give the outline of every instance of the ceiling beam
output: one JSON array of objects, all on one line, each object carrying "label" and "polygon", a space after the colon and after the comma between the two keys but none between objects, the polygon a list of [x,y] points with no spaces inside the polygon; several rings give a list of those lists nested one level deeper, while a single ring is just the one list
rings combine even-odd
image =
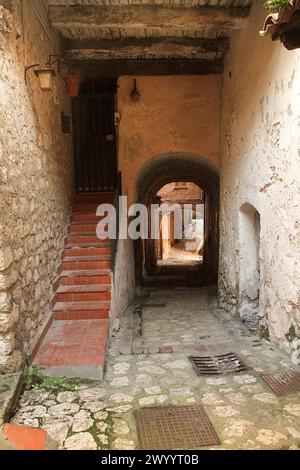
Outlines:
[{"label": "ceiling beam", "polygon": [[223,61],[218,60],[214,62],[206,60],[189,59],[183,60],[167,60],[161,59],[151,60],[148,59],[144,60],[109,60],[83,61],[73,62],[73,67],[85,77],[90,78],[97,78],[106,77],[115,78],[124,75],[132,75],[136,76],[143,75],[149,76],[154,75],[195,75],[218,74],[223,73]]},{"label": "ceiling beam", "polygon": [[164,7],[153,5],[112,6],[108,7],[85,5],[75,5],[71,6],[49,6],[49,17],[53,26],[59,29],[80,29],[119,28],[124,30],[152,28],[157,29],[161,28],[168,29],[180,28],[187,29],[199,29],[199,26],[206,27],[219,25],[239,28],[244,24],[244,20],[249,16],[249,8],[239,7],[232,8],[224,7],[194,7],[188,8],[178,7]]},{"label": "ceiling beam", "polygon": [[217,38],[219,39],[201,38],[197,39],[181,38],[125,38],[121,39],[104,39],[76,40],[65,39],[63,42],[64,51],[75,50],[111,50],[115,51],[118,49],[122,50],[124,49],[131,48],[144,49],[162,45],[165,47],[173,46],[192,47],[203,52],[209,52],[227,51],[229,48],[229,38]]},{"label": "ceiling beam", "polygon": [[63,40],[63,47],[68,57],[73,57],[81,60],[88,59],[109,59],[113,58],[117,59],[160,58],[208,58],[212,60],[224,54],[229,48],[229,38],[210,39],[164,38],[143,38],[139,39],[135,38],[125,38],[116,40],[112,39],[86,40]]}]

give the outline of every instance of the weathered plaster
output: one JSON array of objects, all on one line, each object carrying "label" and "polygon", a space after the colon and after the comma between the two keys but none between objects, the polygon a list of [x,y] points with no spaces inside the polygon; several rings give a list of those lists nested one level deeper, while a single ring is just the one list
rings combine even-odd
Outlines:
[{"label": "weathered plaster", "polygon": [[135,291],[135,276],[134,253],[133,241],[129,239],[127,240],[119,240],[115,263],[115,267],[112,284],[112,307],[111,305],[112,319],[111,324],[115,326],[115,321],[126,309],[134,299]]},{"label": "weathered plaster", "polygon": [[288,51],[278,42],[272,42],[270,37],[262,38],[257,34],[267,13],[257,2],[253,7],[248,25],[244,30],[233,34],[230,51],[227,57],[224,75],[221,153],[222,157],[221,172],[222,177],[221,202],[220,305],[232,313],[239,313],[239,285],[242,274],[239,269],[241,234],[239,230],[239,220],[240,208],[247,203],[252,205],[260,214],[261,231],[260,248],[260,295],[259,318],[261,325],[267,326],[272,340],[281,344],[290,350],[298,345],[295,340],[292,347],[285,338],[293,324],[299,336],[300,320],[299,302],[300,288],[300,223],[299,219],[300,189],[300,50]]},{"label": "weathered plaster", "polygon": [[121,121],[119,129],[119,168],[122,173],[123,187],[131,204],[135,198],[135,188],[138,177],[144,165],[156,156],[174,152],[184,152],[202,156],[218,168],[219,164],[219,136],[221,89],[221,78],[218,74],[209,76],[176,76],[154,77],[138,77],[137,84],[141,97],[139,102],[135,103],[131,101],[130,96],[133,86],[133,77],[120,77],[118,84],[118,108],[121,115]]},{"label": "weathered plaster", "polygon": [[58,267],[70,206],[73,182],[72,167],[71,137],[62,135],[60,120],[62,111],[70,114],[70,102],[65,93],[62,79],[58,75],[52,92],[41,92],[37,80],[32,71],[29,72],[27,87],[24,80],[24,66],[39,63],[43,66],[48,60],[50,53],[59,53],[59,44],[49,29],[45,30],[31,8],[30,2],[23,2],[23,15],[21,11],[21,2],[16,0],[11,33],[0,34],[0,211],[1,215],[0,228],[0,289],[1,293],[0,320],[0,373],[18,368],[40,325],[51,308],[52,285]]}]

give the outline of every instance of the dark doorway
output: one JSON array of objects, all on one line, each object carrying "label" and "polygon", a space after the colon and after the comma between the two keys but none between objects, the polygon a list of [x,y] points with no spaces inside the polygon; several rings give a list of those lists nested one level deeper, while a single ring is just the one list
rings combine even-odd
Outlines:
[{"label": "dark doorway", "polygon": [[116,80],[106,80],[98,82],[91,82],[82,84],[79,96],[73,99],[73,124],[74,146],[75,184],[76,191],[80,193],[85,192],[109,192],[114,190],[116,186],[117,168],[116,139],[115,112],[116,84]]}]

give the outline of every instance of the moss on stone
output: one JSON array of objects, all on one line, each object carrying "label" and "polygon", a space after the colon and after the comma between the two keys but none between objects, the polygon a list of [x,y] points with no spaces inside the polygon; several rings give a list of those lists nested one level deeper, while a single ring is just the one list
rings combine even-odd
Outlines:
[{"label": "moss on stone", "polygon": [[269,330],[267,326],[261,325],[259,331],[259,335],[261,339],[266,339],[264,340],[270,341],[270,339]]},{"label": "moss on stone", "polygon": [[30,390],[37,386],[41,389],[49,391],[56,394],[57,393],[65,391],[76,391],[79,385],[84,384],[89,384],[91,381],[80,379],[71,379],[64,377],[53,377],[44,375],[44,371],[42,367],[32,366],[27,373],[25,381],[25,389]]},{"label": "moss on stone", "polygon": [[285,335],[286,339],[290,342],[292,342],[296,337],[297,339],[297,336],[295,326],[293,323],[290,327],[288,334]]}]

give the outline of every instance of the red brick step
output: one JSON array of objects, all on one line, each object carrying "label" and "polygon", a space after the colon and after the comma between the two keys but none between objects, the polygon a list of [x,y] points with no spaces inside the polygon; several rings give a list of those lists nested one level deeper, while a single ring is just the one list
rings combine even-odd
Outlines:
[{"label": "red brick step", "polygon": [[69,376],[77,376],[96,379],[102,379],[106,348],[109,332],[109,321],[111,305],[111,240],[99,240],[96,234],[97,224],[101,218],[96,216],[97,207],[103,202],[107,203],[113,201],[113,193],[91,194],[77,195],[72,214],[72,222],[68,229],[61,265],[59,269],[59,277],[54,284],[54,290],[52,323],[49,323],[49,329],[45,330],[32,358],[34,364],[46,367],[50,375]]},{"label": "red brick step", "polygon": [[64,250],[63,255],[64,258],[69,257],[78,257],[89,256],[87,257],[95,256],[110,255],[111,253],[111,247],[109,244],[108,246],[98,247],[76,247],[68,248]]},{"label": "red brick step", "polygon": [[102,243],[110,240],[101,240],[94,234],[86,233],[88,234],[69,234],[69,235],[66,239],[66,244],[69,245],[74,245],[83,243],[86,244],[90,244],[90,245]]},{"label": "red brick step", "polygon": [[74,310],[106,310],[110,308],[110,302],[108,301],[102,301],[100,302],[57,302],[54,307],[52,311]]},{"label": "red brick step", "polygon": [[95,292],[90,292],[92,291],[86,292],[79,291],[77,292],[67,292],[61,293],[59,292],[55,295],[54,300],[56,302],[91,302],[106,301],[111,300],[111,292],[109,291]]},{"label": "red brick step", "polygon": [[109,317],[109,310],[103,309],[96,309],[94,310],[63,310],[54,312],[54,320],[60,321],[73,320],[91,320],[108,319]]},{"label": "red brick step", "polygon": [[108,319],[98,320],[82,320],[54,321],[33,363],[34,365],[45,368],[45,374],[52,376],[79,377],[97,380],[101,379],[103,375],[109,328],[109,323]]},{"label": "red brick step", "polygon": [[65,256],[63,259],[64,262],[89,262],[106,261],[110,261],[111,259],[111,254],[101,254],[103,255],[98,255],[92,256],[94,255],[86,256]]},{"label": "red brick step", "polygon": [[55,286],[55,290],[60,287],[63,286],[79,286],[88,285],[86,286],[98,284],[99,285],[106,285],[110,284],[111,280],[111,278],[110,274],[106,275],[95,275],[87,276],[89,275],[67,276],[61,277],[56,281]]},{"label": "red brick step", "polygon": [[57,293],[70,293],[75,292],[73,293],[81,292],[85,293],[86,292],[106,292],[106,291],[110,292],[111,290],[111,286],[107,284],[99,285],[97,284],[93,285],[90,284],[86,285],[69,285],[59,286],[57,289]]},{"label": "red brick step", "polygon": [[100,203],[96,202],[91,202],[75,203],[73,210],[73,214],[85,212],[88,213],[96,213],[99,206],[104,203],[105,204],[112,204],[112,202],[110,201],[99,202]]},{"label": "red brick step", "polygon": [[101,242],[99,239],[98,242],[94,243],[74,243],[68,244],[66,243],[65,247],[66,249],[85,248],[104,248],[108,247],[111,248],[111,243],[109,242]]},{"label": "red brick step", "polygon": [[95,234],[96,236],[97,223],[92,224],[90,223],[78,223],[74,224],[71,224],[68,229],[68,232],[71,233],[77,234],[78,233],[89,233],[94,235]]},{"label": "red brick step", "polygon": [[92,213],[81,213],[73,214],[71,218],[72,223],[97,223],[105,216],[97,216],[96,213],[90,212]]},{"label": "red brick step", "polygon": [[109,202],[114,200],[114,193],[110,192],[105,192],[101,193],[95,193],[79,194],[75,195],[74,203],[98,202],[102,203],[105,202]]},{"label": "red brick step", "polygon": [[60,270],[61,272],[65,271],[86,270],[93,270],[110,269],[111,267],[111,261],[109,260],[105,260],[101,261],[71,261],[67,262],[63,261],[61,265]]}]

